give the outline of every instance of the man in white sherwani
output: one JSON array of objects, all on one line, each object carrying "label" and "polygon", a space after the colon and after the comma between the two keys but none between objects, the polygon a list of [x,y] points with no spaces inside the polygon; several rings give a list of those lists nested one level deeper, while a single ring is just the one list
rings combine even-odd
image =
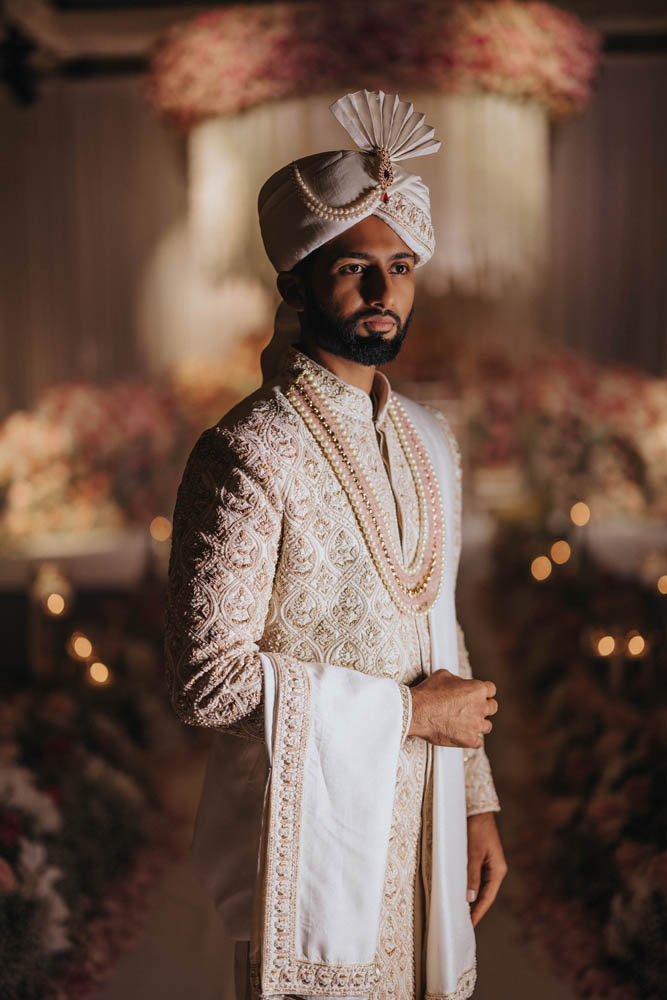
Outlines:
[{"label": "man in white sherwani", "polygon": [[[259,195],[260,228],[283,297],[274,339],[263,355],[263,386],[202,434],[189,457],[175,507],[166,622],[166,648],[172,705],[184,721],[216,730],[195,830],[192,859],[236,945],[236,995],[241,1000],[265,997],[357,997],[375,1000],[465,1000],[476,984],[474,927],[492,903],[507,869],[493,813],[500,809],[483,743],[497,705],[493,683],[473,679],[454,601],[461,542],[461,465],[458,447],[444,415],[395,393],[378,367],[396,357],[409,326],[414,297],[414,272],[434,253],[428,190],[419,177],[398,166],[402,159],[435,152],[440,145],[413,106],[382,92],[358,91],[335,102],[331,109],[360,148],[316,154],[287,165],[268,179]],[[299,321],[280,327],[285,312]]]}]

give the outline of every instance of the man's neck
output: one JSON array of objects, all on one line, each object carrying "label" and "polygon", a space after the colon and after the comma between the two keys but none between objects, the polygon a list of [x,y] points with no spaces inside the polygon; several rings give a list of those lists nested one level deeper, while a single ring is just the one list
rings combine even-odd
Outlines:
[{"label": "man's neck", "polygon": [[367,366],[347,359],[319,347],[307,338],[302,337],[298,345],[300,350],[321,365],[346,382],[371,394],[376,370],[375,366]]}]

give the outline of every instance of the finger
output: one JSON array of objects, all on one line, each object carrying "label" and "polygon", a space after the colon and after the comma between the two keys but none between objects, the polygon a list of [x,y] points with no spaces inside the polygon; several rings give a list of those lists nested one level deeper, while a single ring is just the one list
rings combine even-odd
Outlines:
[{"label": "finger", "polygon": [[496,686],[494,682],[489,681],[485,681],[484,683],[486,687],[487,691],[487,697],[491,698],[495,697],[496,693]]},{"label": "finger", "polygon": [[477,900],[471,908],[471,918],[473,926],[476,926],[482,918],[488,911],[495,900],[500,886],[500,879],[492,876],[488,881],[484,881],[478,894]]},{"label": "finger", "polygon": [[467,891],[466,896],[468,903],[472,904],[476,901],[478,896],[481,878],[481,872],[483,857],[478,855],[477,856],[469,855],[467,869]]},{"label": "finger", "polygon": [[486,712],[487,715],[492,715],[497,713],[498,709],[498,704],[497,700],[493,699],[489,699],[487,703]]},{"label": "finger", "polygon": [[488,719],[484,719],[480,729],[480,733],[486,734],[490,733],[493,727],[493,723]]}]

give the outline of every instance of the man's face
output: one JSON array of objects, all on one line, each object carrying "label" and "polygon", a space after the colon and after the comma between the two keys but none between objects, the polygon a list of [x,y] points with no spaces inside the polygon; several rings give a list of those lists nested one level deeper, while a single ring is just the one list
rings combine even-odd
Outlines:
[{"label": "man's face", "polygon": [[308,335],[316,345],[332,353],[364,365],[375,366],[393,360],[399,352],[411,319],[414,296],[414,278],[415,254],[388,225],[376,216],[369,216],[323,246],[314,255],[309,273],[303,279],[304,289],[303,324]]}]

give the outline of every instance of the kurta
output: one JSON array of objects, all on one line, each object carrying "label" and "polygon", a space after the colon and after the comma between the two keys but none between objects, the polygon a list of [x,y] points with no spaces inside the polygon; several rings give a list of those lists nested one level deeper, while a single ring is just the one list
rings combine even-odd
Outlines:
[{"label": "kurta", "polygon": [[[166,626],[168,676],[174,709],[186,723],[234,731],[240,738],[257,739],[261,730],[262,674],[260,654],[331,664],[394,680],[408,699],[407,685],[430,671],[428,619],[399,609],[389,595],[374,564],[347,497],[315,438],[286,396],[286,389],[300,372],[314,373],[321,396],[352,442],[384,508],[407,565],[418,544],[418,504],[413,477],[387,409],[392,389],[384,373],[376,372],[371,395],[336,376],[292,346],[284,354],[277,375],[200,436],[188,460],[175,507]],[[372,1000],[422,1000],[424,899],[428,891],[428,797],[424,793],[429,771],[430,744],[404,732],[400,747],[376,957],[381,976]],[[488,760],[482,748],[464,752],[467,815],[499,809]],[[457,537],[445,541],[460,548],[460,456],[453,433],[443,415],[434,410],[459,471]],[[471,675],[463,634],[457,623],[461,673]]]}]

